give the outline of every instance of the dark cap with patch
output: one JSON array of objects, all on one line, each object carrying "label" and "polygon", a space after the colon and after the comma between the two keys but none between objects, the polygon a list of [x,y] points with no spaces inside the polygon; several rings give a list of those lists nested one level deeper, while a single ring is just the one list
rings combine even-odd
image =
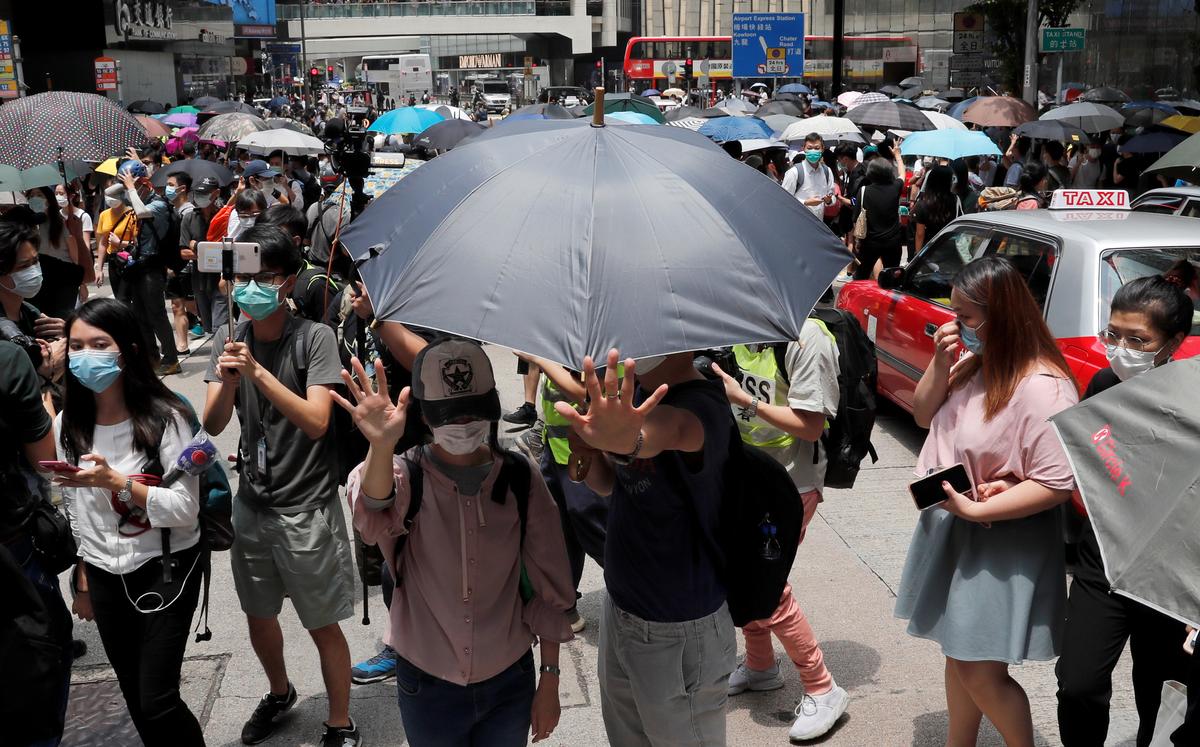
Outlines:
[{"label": "dark cap with patch", "polygon": [[500,404],[490,360],[478,343],[458,338],[442,338],[425,347],[414,360],[412,392],[415,398],[420,401],[421,411],[431,427],[441,426],[463,417],[492,421],[500,420]]}]

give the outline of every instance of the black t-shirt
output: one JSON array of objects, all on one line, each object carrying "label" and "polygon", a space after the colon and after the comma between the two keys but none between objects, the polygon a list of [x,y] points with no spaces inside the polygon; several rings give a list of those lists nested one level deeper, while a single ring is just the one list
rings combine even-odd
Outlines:
[{"label": "black t-shirt", "polygon": [[899,202],[903,189],[903,180],[897,179],[890,184],[867,184],[861,201],[862,205],[867,211],[867,235],[865,241],[882,244],[898,243],[903,238],[899,219]]},{"label": "black t-shirt", "polygon": [[[1074,574],[1075,578],[1108,587],[1108,582],[1105,576],[1098,541],[1090,520],[1086,520],[1078,545],[1078,561]],[[1110,367],[1095,373],[1083,395],[1084,400],[1102,392],[1120,383],[1120,379]]]},{"label": "black t-shirt", "polygon": [[23,447],[44,437],[52,426],[52,422],[42,403],[40,392],[40,380],[26,353],[17,346],[7,341],[0,341],[0,371],[5,372],[0,378],[0,539],[9,537],[20,528],[29,506],[29,498],[38,491],[38,479],[23,455]]},{"label": "black t-shirt", "polygon": [[1138,192],[1141,169],[1135,158],[1127,158],[1121,157],[1116,163],[1116,173],[1122,177],[1122,182],[1114,185],[1118,188],[1127,190],[1131,196],[1136,196]]},{"label": "black t-shirt", "polygon": [[704,617],[716,611],[725,601],[726,591],[718,575],[712,548],[717,547],[718,514],[721,500],[723,471],[728,458],[731,436],[737,431],[721,384],[707,381],[691,381],[671,387],[662,404],[692,412],[704,427],[704,449],[692,454],[672,450],[616,469],[605,543],[605,580],[608,592],[617,606],[643,619],[658,622],[680,622]]}]

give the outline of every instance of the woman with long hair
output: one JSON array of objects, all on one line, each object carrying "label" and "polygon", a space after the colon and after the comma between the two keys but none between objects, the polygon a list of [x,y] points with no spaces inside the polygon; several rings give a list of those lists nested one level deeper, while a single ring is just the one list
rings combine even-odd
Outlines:
[{"label": "woman with long hair", "polygon": [[1020,272],[1004,257],[988,256],[966,265],[953,280],[950,302],[957,318],[935,331],[935,354],[916,388],[913,413],[918,424],[930,429],[914,472],[920,477],[957,464],[964,465],[975,488],[971,499],[942,482],[946,501],[922,513],[909,548],[896,605],[896,616],[909,619],[908,634],[937,641],[945,657],[945,685],[949,716],[948,747],[975,745],[982,717],[987,715],[1010,747],[1033,747],[1034,737],[1028,697],[1007,669],[1026,660],[1050,660],[1058,656],[1066,604],[1065,573],[1059,505],[1068,500],[1075,485],[1068,460],[1047,418],[1078,401],[1073,377]]},{"label": "woman with long hair", "polygon": [[[899,219],[900,198],[904,187],[904,180],[884,157],[872,159],[866,169],[866,185],[860,189],[858,212],[866,211],[866,236],[856,239],[854,248],[859,264],[854,274],[854,279],[868,279],[876,276],[875,263],[882,261],[882,267],[898,266],[901,260],[904,232]],[[903,162],[897,157],[897,166],[903,170]]]},{"label": "woman with long hair", "polygon": [[49,187],[40,187],[28,191],[26,195],[30,209],[43,218],[38,226],[40,238],[39,251],[41,255],[44,282],[41,290],[30,302],[51,317],[64,318],[73,311],[80,297],[86,298],[85,276],[90,275],[91,261],[82,259],[86,250],[82,245],[82,225],[74,215],[65,216],[58,207],[54,190]]},{"label": "woman with long hair", "polygon": [[[1105,744],[1109,723],[1109,706],[1112,694],[1112,674],[1128,640],[1133,663],[1132,682],[1139,721],[1136,744],[1145,747],[1153,740],[1164,680],[1187,681],[1190,658],[1181,646],[1185,636],[1185,624],[1130,598],[1112,593],[1105,574],[1097,536],[1079,501],[1073,507],[1085,517],[1069,596],[1063,649],[1056,667],[1058,682],[1058,722],[1062,743],[1067,747],[1086,747]],[[1193,303],[1186,294],[1161,275],[1135,279],[1120,287],[1112,298],[1108,323],[1098,334],[1111,366],[1094,375],[1084,394],[1085,400],[1139,374],[1169,363],[1193,329]],[[1155,409],[1144,412],[1147,419],[1161,418],[1165,415]]]},{"label": "woman with long hair", "polygon": [[925,243],[962,212],[957,196],[952,190],[953,182],[953,172],[949,166],[937,165],[928,170],[925,179],[924,189],[917,199],[913,212],[913,218],[915,222],[915,237],[913,254],[919,252]]},{"label": "woman with long hair", "polygon": [[971,172],[968,159],[959,158],[951,162],[954,178],[953,194],[958,198],[959,205],[963,214],[969,214],[977,211],[978,191],[971,182]]},{"label": "woman with long hair", "polygon": [[1041,194],[1047,189],[1048,179],[1048,172],[1045,166],[1039,162],[1029,162],[1023,168],[1018,181],[1019,195],[1015,209],[1020,210],[1040,209],[1046,206]]},{"label": "woman with long hair", "polygon": [[191,437],[187,405],[158,380],[132,309],[114,299],[97,299],[83,305],[66,323],[69,360],[63,407],[56,423],[58,458],[81,469],[60,470],[56,479],[64,488],[64,498],[79,547],[78,590],[73,609],[83,620],[93,618],[142,742],[149,747],[205,744],[199,722],[180,697],[180,670],[201,583],[198,478],[184,475],[169,485],[160,485],[165,470],[170,469]]}]

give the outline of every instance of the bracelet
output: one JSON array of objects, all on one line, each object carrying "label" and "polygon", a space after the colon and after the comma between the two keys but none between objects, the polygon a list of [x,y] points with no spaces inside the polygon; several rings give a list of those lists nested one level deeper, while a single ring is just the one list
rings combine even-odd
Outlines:
[{"label": "bracelet", "polygon": [[614,463],[624,466],[630,465],[638,456],[644,445],[644,432],[639,429],[638,435],[633,450],[628,454],[610,454],[610,457]]},{"label": "bracelet", "polygon": [[552,674],[557,677],[561,677],[561,671],[559,667],[555,665],[543,664],[539,668],[539,672],[543,674]]}]

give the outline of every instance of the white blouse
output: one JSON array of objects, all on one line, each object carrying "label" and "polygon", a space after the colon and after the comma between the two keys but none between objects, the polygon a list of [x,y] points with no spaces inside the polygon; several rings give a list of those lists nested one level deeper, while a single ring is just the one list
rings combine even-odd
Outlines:
[{"label": "white blouse", "polygon": [[[185,474],[169,487],[150,487],[146,508],[150,529],[136,536],[125,536],[118,531],[120,516],[112,505],[112,491],[96,488],[63,488],[64,502],[78,546],[79,556],[92,565],[114,574],[127,574],[162,555],[162,528],[170,528],[170,546],[172,553],[192,547],[199,541],[199,478]],[[95,426],[91,451],[106,458],[111,468],[125,476],[142,472],[147,462],[146,455],[134,445],[132,419],[118,424]],[[190,425],[181,415],[175,413],[174,422],[164,432],[157,454],[165,472],[169,473],[191,436]],[[68,460],[60,440],[55,439],[59,460]],[[55,418],[55,432],[61,434],[61,414]],[[78,464],[82,469],[93,466],[91,462],[81,460]]]}]

